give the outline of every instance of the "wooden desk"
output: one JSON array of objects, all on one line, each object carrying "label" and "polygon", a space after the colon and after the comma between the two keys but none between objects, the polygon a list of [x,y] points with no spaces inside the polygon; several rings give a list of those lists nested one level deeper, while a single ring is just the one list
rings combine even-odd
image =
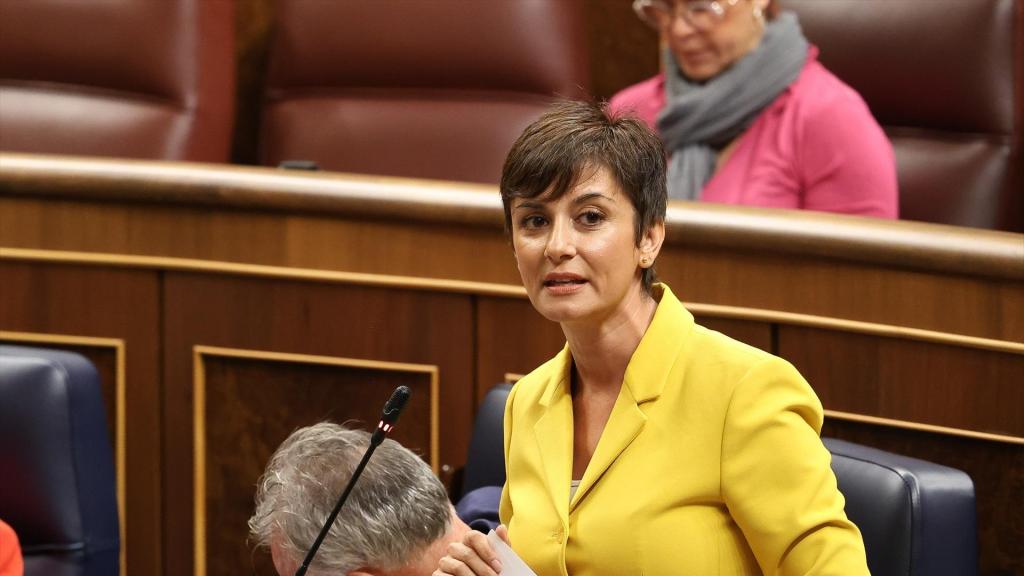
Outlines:
[{"label": "wooden desk", "polygon": [[[48,342],[81,350],[102,366],[118,458],[129,573],[223,573],[251,562],[242,543],[255,480],[274,447],[295,427],[327,417],[372,422],[394,383],[414,388],[414,402],[398,430],[400,440],[420,451],[446,481],[464,460],[475,401],[507,373],[524,373],[555,353],[563,342],[559,329],[534,313],[521,287],[504,230],[500,200],[494,187],[333,174],[292,173],[268,169],[0,154],[0,327],[3,340]],[[793,361],[815,388],[829,413],[824,433],[965,469],[977,483],[983,574],[1024,569],[1019,495],[1024,484],[1024,235],[820,214],[676,203],[669,208],[666,243],[656,269],[705,324]]]}]

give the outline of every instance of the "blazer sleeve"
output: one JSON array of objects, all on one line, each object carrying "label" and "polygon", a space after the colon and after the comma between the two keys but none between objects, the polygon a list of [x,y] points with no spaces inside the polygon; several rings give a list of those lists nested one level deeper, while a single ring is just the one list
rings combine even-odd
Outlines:
[{"label": "blazer sleeve", "polygon": [[743,532],[765,575],[868,575],[862,538],[858,529],[845,515],[844,500],[830,466],[831,456],[818,437],[824,417],[821,404],[808,384],[790,364],[778,358],[771,358],[754,365],[734,388],[727,412],[723,433],[721,482],[723,496],[731,514]]},{"label": "blazer sleeve", "polygon": [[511,471],[509,469],[509,451],[512,434],[513,410],[514,401],[518,388],[518,384],[513,386],[506,401],[504,413],[503,433],[504,441],[504,460],[506,475],[506,481],[502,489],[499,507],[499,520],[508,527],[513,513],[512,504],[509,495],[509,480]]}]

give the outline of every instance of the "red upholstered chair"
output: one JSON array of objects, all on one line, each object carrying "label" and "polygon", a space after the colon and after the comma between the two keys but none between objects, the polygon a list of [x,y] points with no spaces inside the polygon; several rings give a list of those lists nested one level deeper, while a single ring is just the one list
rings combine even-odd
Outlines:
[{"label": "red upholstered chair", "polygon": [[311,160],[330,170],[496,183],[507,151],[523,128],[540,114],[554,95],[579,96],[587,89],[586,35],[581,0],[512,0],[492,1],[440,0],[348,0],[341,2],[314,0],[290,0],[277,3],[276,31],[271,47],[267,94],[262,121],[261,162],[274,166],[284,160]]},{"label": "red upholstered chair", "polygon": [[234,0],[133,0],[80,2],[65,0],[0,0],[0,150],[37,153],[89,155],[201,161],[228,161],[234,110]]},{"label": "red upholstered chair", "polygon": [[807,37],[821,48],[822,63],[861,93],[894,143],[898,164],[901,218],[1018,231],[1024,230],[1024,156],[1021,137],[1024,132],[1024,0],[782,0],[782,5],[798,12]]}]

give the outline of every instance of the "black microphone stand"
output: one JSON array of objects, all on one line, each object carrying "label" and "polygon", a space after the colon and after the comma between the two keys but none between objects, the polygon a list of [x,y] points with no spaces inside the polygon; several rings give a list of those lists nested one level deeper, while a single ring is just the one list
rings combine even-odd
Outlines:
[{"label": "black microphone stand", "polygon": [[298,570],[296,571],[295,576],[304,576],[323,541],[329,532],[355,484],[376,448],[381,444],[393,427],[410,394],[409,387],[401,386],[395,390],[384,409],[382,417],[377,428],[371,436],[369,445],[361,460],[353,472],[345,488]]},{"label": "black microphone stand", "polygon": [[[306,556],[300,568],[296,571],[295,576],[304,576],[312,560],[325,538],[348,497],[355,485],[355,482],[349,481],[340,497]],[[362,472],[379,442],[375,444],[371,439],[370,445],[352,475],[352,479],[357,478]]]}]

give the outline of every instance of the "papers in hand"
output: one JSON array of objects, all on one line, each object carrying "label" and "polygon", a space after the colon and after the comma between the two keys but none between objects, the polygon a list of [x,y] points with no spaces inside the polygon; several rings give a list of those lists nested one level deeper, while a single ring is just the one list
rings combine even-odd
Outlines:
[{"label": "papers in hand", "polygon": [[492,529],[487,535],[487,539],[490,544],[496,553],[502,565],[501,576],[537,576],[529,567]]}]

